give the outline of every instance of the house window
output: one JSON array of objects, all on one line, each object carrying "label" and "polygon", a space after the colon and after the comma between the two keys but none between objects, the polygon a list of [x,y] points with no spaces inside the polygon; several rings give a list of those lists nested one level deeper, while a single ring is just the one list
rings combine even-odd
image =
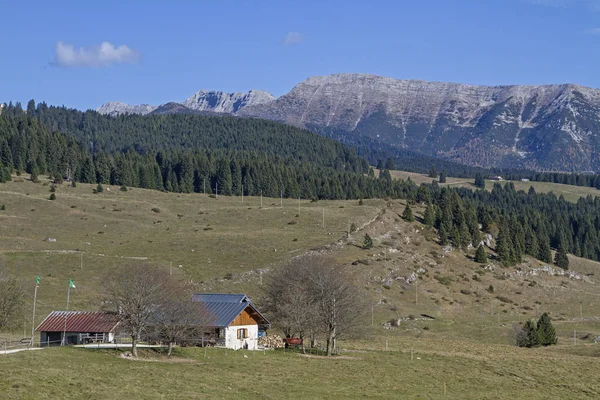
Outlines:
[{"label": "house window", "polygon": [[243,339],[248,338],[248,329],[245,328],[241,328],[237,330],[237,339],[239,340]]}]

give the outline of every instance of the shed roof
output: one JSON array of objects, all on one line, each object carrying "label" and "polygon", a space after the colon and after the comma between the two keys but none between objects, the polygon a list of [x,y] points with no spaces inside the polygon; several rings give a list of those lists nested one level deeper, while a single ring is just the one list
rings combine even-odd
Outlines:
[{"label": "shed roof", "polygon": [[90,333],[95,332],[99,333],[104,332],[104,333],[111,332],[115,329],[119,322],[118,315],[104,312],[92,311],[54,311],[47,316],[37,328],[36,331],[56,332],[60,332],[64,331],[69,332]]},{"label": "shed roof", "polygon": [[263,316],[245,294],[194,294],[191,301],[202,303],[209,314],[214,317],[214,326],[221,327],[229,326],[235,319],[239,315],[247,308],[250,308],[249,313],[256,316],[260,325],[269,325],[269,321]]}]

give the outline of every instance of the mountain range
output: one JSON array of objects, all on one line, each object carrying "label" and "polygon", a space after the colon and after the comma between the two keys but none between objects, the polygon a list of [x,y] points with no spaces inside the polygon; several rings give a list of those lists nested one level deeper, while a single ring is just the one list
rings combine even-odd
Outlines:
[{"label": "mountain range", "polygon": [[146,105],[133,106],[114,102],[103,104],[97,111],[104,114],[117,115],[126,113],[143,114],[196,113],[221,113],[274,120],[309,129],[348,143],[358,139],[365,139],[390,149],[405,149],[473,166],[490,167],[519,167],[539,170],[600,172],[600,90],[571,84],[553,85],[539,85],[479,86],[463,84],[394,79],[365,74],[335,74],[311,77],[295,86],[289,93],[277,98],[264,91],[254,90],[244,93],[227,93],[201,90],[181,103],[168,103],[159,107]]}]

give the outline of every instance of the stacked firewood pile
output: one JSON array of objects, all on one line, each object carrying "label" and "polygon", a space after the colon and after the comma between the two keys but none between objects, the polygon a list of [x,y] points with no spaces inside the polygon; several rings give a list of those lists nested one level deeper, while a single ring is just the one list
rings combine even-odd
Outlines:
[{"label": "stacked firewood pile", "polygon": [[284,342],[282,338],[280,336],[276,335],[265,335],[258,339],[258,345],[263,346],[267,348],[283,348],[284,346]]}]

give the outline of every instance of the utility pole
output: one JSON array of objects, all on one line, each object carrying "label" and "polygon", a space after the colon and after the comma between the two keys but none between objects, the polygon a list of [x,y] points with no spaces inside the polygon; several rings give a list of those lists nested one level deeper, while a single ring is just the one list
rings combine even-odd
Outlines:
[{"label": "utility pole", "polygon": [[373,304],[371,308],[372,320],[372,326],[374,326],[374,306]]},{"label": "utility pole", "polygon": [[415,282],[415,305],[418,305],[418,275],[417,278]]}]

